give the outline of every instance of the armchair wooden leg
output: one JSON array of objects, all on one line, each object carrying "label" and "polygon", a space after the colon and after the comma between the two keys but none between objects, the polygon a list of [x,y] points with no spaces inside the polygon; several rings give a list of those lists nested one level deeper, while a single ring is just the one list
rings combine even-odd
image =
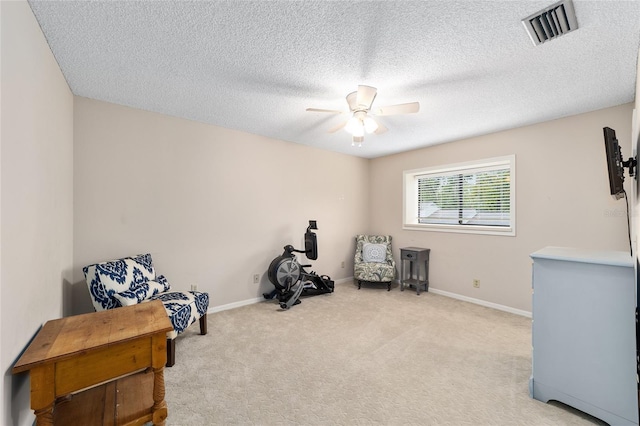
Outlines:
[{"label": "armchair wooden leg", "polygon": [[207,333],[207,315],[206,313],[202,315],[199,320],[200,324],[200,334],[202,335],[206,335]]},{"label": "armchair wooden leg", "polygon": [[358,280],[358,289],[361,289],[361,280]]},{"label": "armchair wooden leg", "polygon": [[166,367],[172,367],[175,363],[175,339],[167,339],[167,358]]}]

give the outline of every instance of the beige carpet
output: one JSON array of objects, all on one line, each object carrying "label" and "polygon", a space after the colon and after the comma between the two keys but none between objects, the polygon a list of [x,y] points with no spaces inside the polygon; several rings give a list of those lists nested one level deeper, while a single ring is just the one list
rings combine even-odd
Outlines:
[{"label": "beige carpet", "polygon": [[277,303],[269,301],[209,315],[208,335],[200,337],[197,325],[191,327],[176,341],[176,365],[165,370],[166,398],[169,409],[168,425],[183,426],[208,425],[569,425],[602,424],[595,419],[561,404],[545,404],[528,397],[528,382],[531,371],[531,319],[428,293],[401,292],[396,285],[389,293],[384,286],[358,288],[351,282],[337,285],[334,294],[310,297],[288,311],[281,311]]}]

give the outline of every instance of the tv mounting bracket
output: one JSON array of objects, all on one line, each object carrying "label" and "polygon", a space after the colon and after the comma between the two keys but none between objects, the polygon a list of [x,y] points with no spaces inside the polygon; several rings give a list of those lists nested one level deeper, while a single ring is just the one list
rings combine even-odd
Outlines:
[{"label": "tv mounting bracket", "polygon": [[623,168],[624,167],[625,167],[629,169],[629,173],[630,177],[635,177],[636,181],[638,177],[636,173],[637,161],[636,157],[631,157],[626,161],[622,161]]}]

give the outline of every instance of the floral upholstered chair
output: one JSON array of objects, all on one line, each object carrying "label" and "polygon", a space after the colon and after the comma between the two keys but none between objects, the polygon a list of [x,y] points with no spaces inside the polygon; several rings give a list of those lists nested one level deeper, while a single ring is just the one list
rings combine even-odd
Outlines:
[{"label": "floral upholstered chair", "polygon": [[207,334],[207,311],[209,303],[209,296],[207,292],[187,291],[170,291],[170,286],[166,278],[162,275],[156,275],[150,253],[133,256],[86,266],[83,270],[94,308],[98,311],[132,305],[152,300],[161,300],[164,306],[174,330],[167,334],[167,367],[173,366],[175,362],[175,338],[198,319],[200,323],[200,334]]},{"label": "floral upholstered chair", "polygon": [[356,235],[356,250],[354,260],[354,277],[358,282],[358,289],[360,289],[362,282],[373,282],[386,283],[390,292],[392,282],[395,278],[396,268],[392,253],[391,236],[375,235]]}]

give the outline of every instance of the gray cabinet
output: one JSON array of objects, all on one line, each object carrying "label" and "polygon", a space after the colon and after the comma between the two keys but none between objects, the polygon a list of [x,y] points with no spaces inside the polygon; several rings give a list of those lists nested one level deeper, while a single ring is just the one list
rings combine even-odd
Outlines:
[{"label": "gray cabinet", "polygon": [[557,247],[548,247],[532,254],[533,268],[532,376],[530,382],[530,396],[541,401],[556,400],[590,414],[610,424],[621,425],[638,424],[638,397],[636,377],[635,311],[636,299],[633,261],[628,252],[586,250]]},{"label": "gray cabinet", "polygon": [[[399,283],[401,291],[404,291],[404,286],[415,286],[417,295],[418,293],[419,296],[421,287],[424,287],[424,291],[428,291],[429,283],[429,261],[430,249],[418,247],[406,247],[401,249],[401,271]],[[407,261],[409,266],[408,271],[408,277],[405,272],[405,264]],[[423,275],[420,274],[422,264]]]}]

